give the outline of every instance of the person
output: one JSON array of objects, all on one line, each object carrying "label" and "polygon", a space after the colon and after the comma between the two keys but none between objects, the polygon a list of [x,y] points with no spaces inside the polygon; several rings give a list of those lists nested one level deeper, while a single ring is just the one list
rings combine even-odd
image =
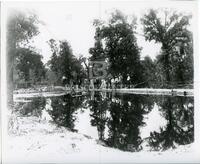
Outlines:
[{"label": "person", "polygon": [[74,95],[76,94],[73,84],[71,87],[71,94]]},{"label": "person", "polygon": [[130,87],[130,76],[127,77],[127,83],[129,89]]},{"label": "person", "polygon": [[111,85],[112,89],[115,89],[115,79],[113,77],[111,80]]},{"label": "person", "polygon": [[101,83],[100,89],[106,89],[106,83],[104,79],[103,80],[102,78]]},{"label": "person", "polygon": [[64,87],[67,83],[67,79],[64,75],[62,78],[62,83]]}]

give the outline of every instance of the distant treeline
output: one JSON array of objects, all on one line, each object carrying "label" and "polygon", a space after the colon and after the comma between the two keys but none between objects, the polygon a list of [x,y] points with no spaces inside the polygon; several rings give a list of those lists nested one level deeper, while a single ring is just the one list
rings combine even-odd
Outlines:
[{"label": "distant treeline", "polygon": [[[9,16],[7,26],[7,63],[8,87],[9,91],[13,90],[17,83],[29,83],[34,84],[38,82],[59,85],[64,84],[70,84],[85,85],[89,83],[89,61],[104,61],[108,63],[107,73],[111,76],[105,80],[118,79],[122,85],[131,85],[137,87],[164,88],[189,88],[193,87],[193,41],[192,34],[188,29],[190,22],[191,16],[171,10],[155,10],[151,9],[138,21],[135,16],[130,17],[117,10],[111,14],[108,20],[94,20],[93,24],[95,29],[94,46],[89,49],[90,58],[86,58],[84,53],[77,58],[74,54],[71,47],[67,40],[59,41],[51,38],[48,42],[52,53],[51,58],[45,66],[42,60],[42,56],[35,47],[30,46],[30,40],[35,36],[39,34],[38,24],[41,23],[36,15],[18,12]],[[142,48],[137,45],[137,30],[139,22],[143,27],[143,35],[147,41],[152,41],[161,44],[160,52],[156,57],[153,61],[150,55],[141,59],[141,52]],[[96,80],[96,83],[100,83],[100,80]]]}]

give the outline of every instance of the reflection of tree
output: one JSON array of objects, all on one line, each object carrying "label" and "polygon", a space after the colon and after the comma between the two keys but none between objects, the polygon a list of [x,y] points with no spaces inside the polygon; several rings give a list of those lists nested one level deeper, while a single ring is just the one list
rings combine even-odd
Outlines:
[{"label": "reflection of tree", "polygon": [[49,113],[51,114],[53,119],[58,125],[67,127],[72,130],[74,130],[74,122],[76,119],[74,115],[74,112],[81,106],[82,102],[82,98],[80,97],[73,97],[71,95],[67,95],[58,98],[56,97],[51,98],[52,102],[52,105],[51,103],[53,110]]},{"label": "reflection of tree", "polygon": [[22,105],[22,109],[21,107],[20,112],[22,115],[38,116],[37,117],[41,116],[42,112],[42,111],[45,107],[46,102],[45,98],[36,98],[32,99],[32,101]]},{"label": "reflection of tree", "polygon": [[168,122],[166,126],[166,127],[160,129],[160,132],[151,132],[150,136],[148,140],[149,142],[149,147],[150,145],[153,150],[165,150],[171,148],[175,148],[176,144],[183,145],[193,142],[194,138],[194,134],[193,105],[193,98],[177,97],[172,97],[174,98],[169,97],[165,97],[162,101],[158,101],[158,105],[159,105],[164,117],[166,118]]},{"label": "reflection of tree", "polygon": [[91,125],[93,126],[97,126],[98,134],[100,140],[104,140],[104,136],[105,126],[107,120],[106,113],[108,106],[108,102],[107,98],[104,99],[103,97],[107,97],[104,95],[103,96],[99,94],[95,94],[95,97],[90,101],[89,102],[89,103],[91,107],[91,114],[90,116],[92,117],[91,121]]},{"label": "reflection of tree", "polygon": [[109,137],[107,141],[108,145],[124,150],[129,151],[138,151],[142,149],[141,142],[142,144],[142,139],[140,136],[140,131],[139,127],[144,125],[143,119],[143,115],[151,110],[153,106],[152,101],[150,105],[149,103],[151,102],[147,100],[147,97],[138,96],[124,95],[120,100],[117,96],[112,102],[110,107],[111,119],[110,117],[108,122],[109,132]]},{"label": "reflection of tree", "polygon": [[[108,146],[117,148],[122,150],[129,151],[138,151],[142,148],[140,145],[142,141],[140,136],[140,132],[139,127],[144,125],[143,118],[143,114],[149,113],[153,107],[153,100],[150,101],[150,97],[144,97],[133,95],[135,96],[129,95],[119,96],[111,96],[111,94],[107,94],[106,98],[102,98],[102,94],[95,94],[93,99],[89,102],[91,107],[91,112],[92,112],[91,116],[92,118],[91,122],[92,126],[97,126],[98,133],[99,135],[99,139],[104,141]],[[108,138],[105,138],[104,133],[106,124],[109,130]],[[106,111],[110,113],[110,116],[106,115]]]}]

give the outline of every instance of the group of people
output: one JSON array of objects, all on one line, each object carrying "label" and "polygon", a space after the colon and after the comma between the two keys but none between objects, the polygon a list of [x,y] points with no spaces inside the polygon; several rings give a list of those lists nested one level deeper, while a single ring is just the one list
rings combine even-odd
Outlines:
[{"label": "group of people", "polygon": [[65,77],[62,78],[63,85],[67,88],[74,90],[83,89],[91,89],[89,90],[96,89],[108,89],[125,88],[131,88],[135,87],[127,84],[126,85],[122,84],[122,80],[119,78],[103,79],[85,79],[81,84],[77,84],[72,82],[69,84],[67,82],[67,78]]}]

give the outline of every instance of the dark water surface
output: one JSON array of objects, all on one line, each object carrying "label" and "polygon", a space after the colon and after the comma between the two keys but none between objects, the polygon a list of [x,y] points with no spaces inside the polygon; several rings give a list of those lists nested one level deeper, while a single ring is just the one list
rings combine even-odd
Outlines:
[{"label": "dark water surface", "polygon": [[59,126],[63,126],[75,133],[81,133],[87,136],[101,141],[106,146],[116,148],[125,151],[140,151],[144,149],[153,150],[166,150],[170,148],[175,148],[180,145],[191,144],[194,140],[194,97],[156,96],[122,94],[95,92],[83,96],[77,95],[67,95],[58,97],[46,98],[35,98],[31,99],[31,102],[23,103],[18,103],[19,106],[23,106],[19,112],[25,117],[36,115],[39,119],[46,112],[53,122]]}]

